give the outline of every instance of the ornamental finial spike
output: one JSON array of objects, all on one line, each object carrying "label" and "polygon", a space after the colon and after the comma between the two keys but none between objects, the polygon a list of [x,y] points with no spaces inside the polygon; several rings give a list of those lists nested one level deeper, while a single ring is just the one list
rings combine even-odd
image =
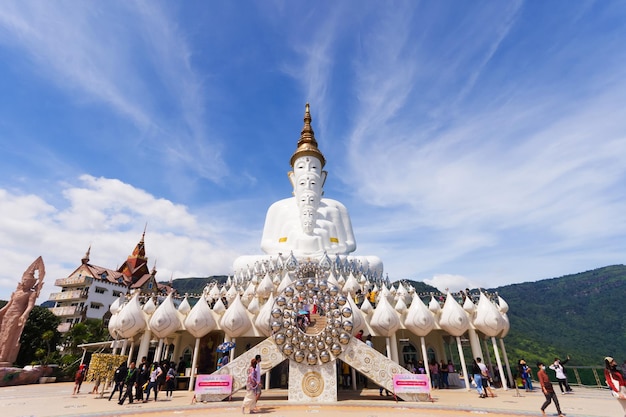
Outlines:
[{"label": "ornamental finial spike", "polygon": [[325,162],[325,157],[318,148],[318,146],[311,123],[310,106],[307,102],[305,106],[304,124],[299,141],[298,140],[297,148],[291,158],[290,163],[293,168],[296,159],[305,156],[310,156],[320,160],[323,169]]}]

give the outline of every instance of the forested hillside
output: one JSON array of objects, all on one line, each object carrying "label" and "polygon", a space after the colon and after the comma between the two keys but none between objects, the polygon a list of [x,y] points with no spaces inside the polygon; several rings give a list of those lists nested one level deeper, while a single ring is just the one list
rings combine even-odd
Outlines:
[{"label": "forested hillside", "polygon": [[510,333],[506,338],[507,351],[511,362],[523,357],[532,364],[537,360],[550,361],[556,357],[564,358],[569,354],[572,358],[571,365],[600,365],[606,355],[613,356],[621,363],[626,357],[626,265],[615,265],[577,274],[539,281],[504,286],[488,291],[497,291],[511,307],[508,313],[511,325]]}]

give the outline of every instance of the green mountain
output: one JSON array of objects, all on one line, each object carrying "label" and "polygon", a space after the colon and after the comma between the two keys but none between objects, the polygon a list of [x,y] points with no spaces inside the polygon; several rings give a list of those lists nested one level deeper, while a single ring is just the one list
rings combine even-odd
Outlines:
[{"label": "green mountain", "polygon": [[[500,294],[510,306],[508,316],[512,327],[505,340],[508,355],[512,364],[521,358],[532,364],[540,360],[550,362],[556,357],[563,359],[569,355],[572,359],[569,364],[577,366],[601,366],[604,357],[608,355],[615,357],[620,362],[626,358],[626,265],[615,265],[567,276],[499,287],[487,290]],[[173,285],[180,294],[200,294],[208,282],[226,282],[227,276],[212,276],[205,278],[183,278],[174,280]],[[419,293],[440,293],[437,289],[422,282],[407,280]]]},{"label": "green mountain", "polygon": [[614,356],[619,363],[626,358],[626,265],[614,265],[576,274],[533,282],[509,285],[489,290],[498,292],[510,306],[508,314],[512,328],[505,340],[509,358],[512,363],[521,358],[532,364],[539,360],[551,362],[556,356],[563,359],[569,354],[572,358],[571,365],[580,366],[601,366],[605,355]]}]

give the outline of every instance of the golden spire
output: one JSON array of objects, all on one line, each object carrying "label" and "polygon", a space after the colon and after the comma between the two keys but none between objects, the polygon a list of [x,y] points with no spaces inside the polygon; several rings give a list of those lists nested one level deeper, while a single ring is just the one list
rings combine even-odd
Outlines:
[{"label": "golden spire", "polygon": [[314,135],[314,132],[311,126],[311,119],[309,103],[306,102],[304,120],[304,126],[301,132],[301,135],[297,145],[297,149],[292,156],[290,162],[291,166],[293,167],[296,159],[303,156],[311,156],[320,160],[322,169],[325,164],[325,157],[318,148],[318,145]]}]

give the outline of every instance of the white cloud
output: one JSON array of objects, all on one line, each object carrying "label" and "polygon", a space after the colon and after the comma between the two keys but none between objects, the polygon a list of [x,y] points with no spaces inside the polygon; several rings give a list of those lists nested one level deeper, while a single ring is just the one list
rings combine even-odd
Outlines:
[{"label": "white cloud", "polygon": [[8,299],[24,271],[37,256],[43,257],[47,272],[44,289],[38,301],[44,302],[50,293],[59,290],[53,286],[55,279],[65,277],[80,264],[80,259],[91,244],[91,263],[115,269],[130,255],[141,236],[145,223],[149,224],[145,240],[150,269],[156,263],[159,280],[166,281],[171,277],[203,276],[231,273],[233,260],[239,253],[235,241],[240,240],[237,229],[226,231],[216,224],[227,222],[217,217],[212,218],[213,224],[189,212],[186,207],[155,197],[144,191],[115,179],[97,178],[85,174],[80,179],[79,185],[65,186],[61,193],[67,198],[67,207],[55,207],[37,196],[15,194],[0,188],[0,256],[5,262],[0,275],[0,299]]},{"label": "white cloud", "polygon": [[432,286],[445,293],[448,289],[451,292],[457,292],[461,290],[468,288],[473,289],[481,286],[466,277],[460,275],[444,274],[433,275],[432,279],[424,279],[424,283]]}]

